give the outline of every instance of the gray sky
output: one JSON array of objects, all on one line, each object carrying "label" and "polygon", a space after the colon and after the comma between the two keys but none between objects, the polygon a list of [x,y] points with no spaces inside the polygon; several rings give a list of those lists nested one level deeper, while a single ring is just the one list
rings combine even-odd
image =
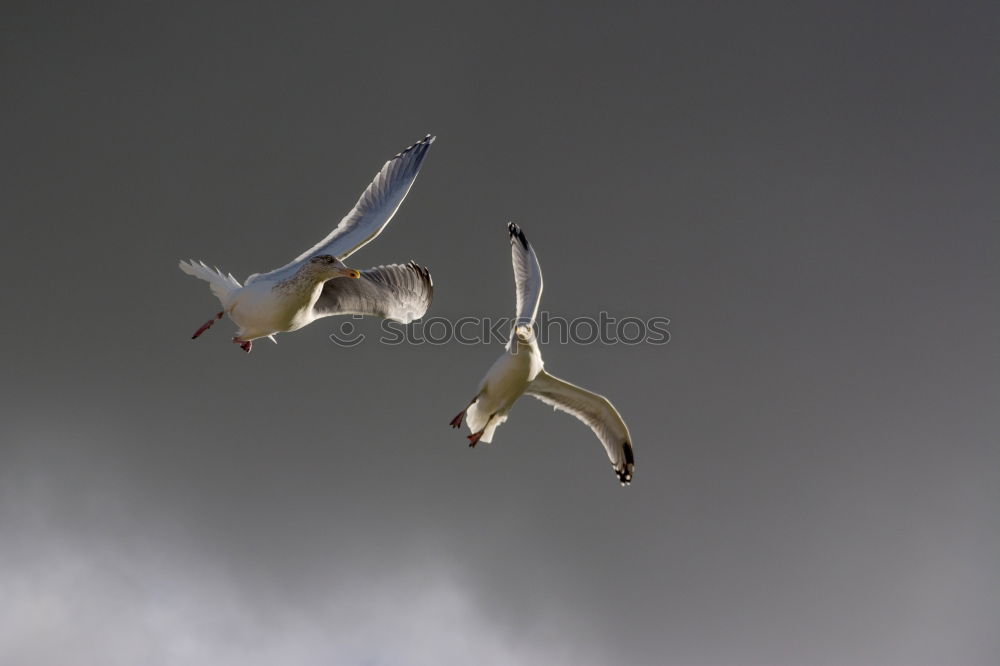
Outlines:
[{"label": "gray sky", "polygon": [[[1,216],[8,234],[0,291],[6,316],[0,460],[0,663],[63,666],[341,664],[639,664],[681,666],[921,666],[994,664],[1000,651],[1000,451],[1000,307],[998,12],[996,3],[674,3],[610,10],[556,5],[194,3],[48,4],[7,1],[0,24]],[[176,260],[194,256],[244,277],[283,264],[323,236],[343,216],[383,161],[429,131],[439,136],[410,195],[384,235],[351,259],[357,268],[414,258],[434,271],[436,316],[512,315],[514,290],[504,223],[518,221],[537,249],[547,281],[542,307],[554,315],[668,316],[672,341],[666,346],[547,345],[548,370],[611,397],[632,429],[638,465],[632,487],[619,488],[598,442],[581,424],[534,401],[520,402],[492,445],[469,450],[463,436],[447,427],[501,347],[333,345],[329,319],[244,354],[231,344],[228,320],[192,343],[190,333],[218,308],[205,285],[177,271]]]}]

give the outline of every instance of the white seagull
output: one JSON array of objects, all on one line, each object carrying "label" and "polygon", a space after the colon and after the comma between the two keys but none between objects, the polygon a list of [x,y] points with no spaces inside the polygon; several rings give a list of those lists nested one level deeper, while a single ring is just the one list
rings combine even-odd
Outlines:
[{"label": "white seagull", "polygon": [[327,237],[286,265],[267,273],[250,275],[243,286],[231,275],[192,260],[179,262],[181,271],[207,281],[224,308],[196,331],[191,339],[197,338],[226,314],[240,327],[232,341],[249,353],[254,339],[267,337],[274,341],[274,333],[296,331],[321,317],[346,314],[371,315],[407,323],[422,316],[430,305],[434,292],[429,271],[413,262],[376,267],[360,271],[347,267],[342,261],[379,235],[394,215],[413,184],[434,137],[428,134],[424,139],[409,147],[385,163],[353,208]]},{"label": "white seagull", "polygon": [[450,422],[452,427],[459,428],[465,415],[471,433],[468,437],[471,448],[479,442],[490,443],[497,427],[507,420],[507,416],[516,401],[526,393],[559,410],[569,413],[589,426],[604,446],[617,476],[623,486],[631,482],[634,469],[634,453],[628,428],[615,408],[606,398],[548,374],[545,370],[533,328],[543,287],[542,275],[536,255],[520,228],[515,223],[508,223],[516,290],[516,319],[505,353],[498,358],[481,381],[476,395],[465,409]]}]

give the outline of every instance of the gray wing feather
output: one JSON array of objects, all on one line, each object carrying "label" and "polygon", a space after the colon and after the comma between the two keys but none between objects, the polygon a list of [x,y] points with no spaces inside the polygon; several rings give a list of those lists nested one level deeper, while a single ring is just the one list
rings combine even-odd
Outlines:
[{"label": "gray wing feather", "polygon": [[589,426],[604,446],[617,476],[622,484],[626,485],[631,482],[634,470],[634,454],[630,435],[627,427],[617,410],[606,398],[548,374],[543,370],[528,386],[526,393],[557,409],[572,415]]},{"label": "gray wing feather", "polygon": [[394,264],[362,270],[360,279],[338,278],[327,281],[314,308],[315,315],[319,317],[346,314],[354,314],[372,316],[408,323],[423,316],[431,304],[433,296],[433,283],[428,269],[411,262],[405,265]]},{"label": "gray wing feather", "polygon": [[541,270],[536,254],[518,225],[511,222],[507,224],[510,237],[513,270],[515,279],[516,295],[516,317],[515,326],[532,326],[536,316],[543,288],[543,282]]},{"label": "gray wing feather", "polygon": [[410,190],[418,174],[422,163],[435,137],[428,134],[424,139],[407,148],[385,163],[361,196],[354,207],[328,236],[285,266],[263,274],[254,274],[247,282],[263,278],[278,279],[296,271],[303,262],[316,255],[329,254],[341,261],[378,236],[393,217]]}]

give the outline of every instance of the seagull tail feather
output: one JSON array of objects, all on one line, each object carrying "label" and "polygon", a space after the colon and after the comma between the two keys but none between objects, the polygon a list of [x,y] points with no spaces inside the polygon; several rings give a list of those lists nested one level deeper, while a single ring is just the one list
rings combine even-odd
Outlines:
[{"label": "seagull tail feather", "polygon": [[217,267],[213,270],[202,262],[191,260],[187,262],[183,261],[178,262],[180,269],[187,274],[208,282],[213,293],[219,300],[225,308],[229,307],[233,292],[241,288],[240,283],[230,274],[223,274]]},{"label": "seagull tail feather", "polygon": [[491,443],[493,435],[496,429],[507,420],[507,414],[490,414],[488,411],[484,410],[478,400],[466,410],[466,420],[471,433],[483,431],[483,434],[478,441],[484,443]]}]

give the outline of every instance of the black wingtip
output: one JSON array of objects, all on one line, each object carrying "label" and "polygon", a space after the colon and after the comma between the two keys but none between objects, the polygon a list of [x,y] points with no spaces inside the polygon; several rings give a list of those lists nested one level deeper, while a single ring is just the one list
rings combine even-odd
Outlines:
[{"label": "black wingtip", "polygon": [[634,457],[634,453],[632,445],[630,441],[626,440],[623,444],[623,449],[627,466],[628,465],[633,466],[635,462]]},{"label": "black wingtip", "polygon": [[633,467],[629,466],[622,470],[615,470],[617,476],[619,481],[623,487],[630,485],[632,478],[632,468]]},{"label": "black wingtip", "polygon": [[436,140],[436,136],[427,133],[423,139],[409,146],[395,156],[397,159],[419,148],[423,148],[425,150]]},{"label": "black wingtip", "polygon": [[423,279],[424,279],[433,292],[434,285],[432,277],[429,268],[425,266],[422,266],[415,261],[411,259],[407,265],[407,266],[413,270]]},{"label": "black wingtip", "polygon": [[634,452],[630,441],[626,440],[623,444],[623,450],[625,458],[625,463],[621,469],[615,467],[615,472],[622,486],[627,486],[631,483],[634,470]]},{"label": "black wingtip", "polygon": [[511,239],[517,238],[523,246],[524,250],[529,251],[529,245],[526,237],[518,225],[512,222],[508,222],[508,229]]}]

